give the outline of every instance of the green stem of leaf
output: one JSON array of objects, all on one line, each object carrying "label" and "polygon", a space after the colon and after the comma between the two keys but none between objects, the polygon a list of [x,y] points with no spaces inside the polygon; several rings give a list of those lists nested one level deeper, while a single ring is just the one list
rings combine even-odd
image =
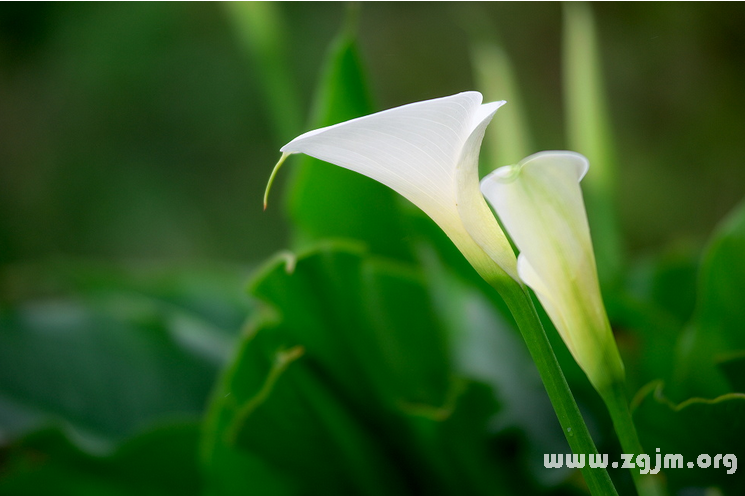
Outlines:
[{"label": "green stem of leaf", "polygon": [[[525,287],[514,281],[507,283],[503,280],[493,285],[503,297],[515,319],[535,363],[564,433],[574,454],[597,454],[597,450],[580,412],[540,321],[530,295]],[[606,468],[590,468],[588,463],[581,471],[593,496],[607,496],[618,495]]]}]

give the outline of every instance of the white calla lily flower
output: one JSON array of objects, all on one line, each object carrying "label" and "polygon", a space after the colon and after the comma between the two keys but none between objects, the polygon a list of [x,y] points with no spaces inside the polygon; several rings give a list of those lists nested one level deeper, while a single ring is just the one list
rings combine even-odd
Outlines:
[{"label": "white calla lily flower", "polygon": [[406,105],[308,132],[296,138],[281,148],[283,155],[274,172],[289,154],[302,153],[365,175],[393,189],[416,205],[438,224],[475,268],[485,277],[502,277],[506,274],[517,279],[516,259],[507,239],[479,191],[478,168],[479,151],[486,127],[504,101],[482,104],[482,94],[473,91]]},{"label": "white calla lily flower", "polygon": [[587,159],[578,153],[562,151],[536,153],[515,165],[498,168],[482,180],[481,189],[520,251],[517,266],[519,276],[536,294],[575,359],[598,391],[605,391],[610,384],[623,379],[624,369],[610,326],[601,296],[591,238],[581,190],[579,184],[590,166]]}]

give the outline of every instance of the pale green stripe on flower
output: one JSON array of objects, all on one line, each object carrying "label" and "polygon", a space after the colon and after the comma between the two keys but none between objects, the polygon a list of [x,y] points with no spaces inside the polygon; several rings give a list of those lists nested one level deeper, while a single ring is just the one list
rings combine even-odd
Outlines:
[{"label": "pale green stripe on flower", "polygon": [[584,156],[573,152],[553,151],[534,154],[515,165],[498,169],[483,179],[481,188],[520,251],[517,267],[520,278],[535,292],[575,359],[599,391],[613,383],[623,379],[623,367],[607,317],[601,296],[592,244],[579,182],[588,170],[589,164]]},{"label": "pale green stripe on flower", "polygon": [[[505,236],[479,192],[478,171],[479,150],[486,126],[503,102],[482,104],[482,95],[477,92],[465,92],[456,95],[410,104],[305,133],[281,148],[283,154],[302,153],[365,175],[393,189],[419,207],[437,223],[481,274],[490,277],[517,276],[515,257]],[[475,239],[468,233],[467,226],[479,226]]]}]

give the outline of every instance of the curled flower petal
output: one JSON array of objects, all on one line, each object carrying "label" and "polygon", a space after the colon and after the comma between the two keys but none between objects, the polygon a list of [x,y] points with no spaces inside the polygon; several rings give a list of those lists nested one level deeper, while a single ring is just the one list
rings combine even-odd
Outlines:
[{"label": "curled flower petal", "polygon": [[[478,190],[478,155],[485,128],[498,108],[506,102],[482,103],[482,95],[477,92],[465,92],[452,96],[414,103],[305,133],[281,148],[282,154],[303,153],[365,175],[393,189],[419,207],[437,223],[482,275],[496,262],[500,270],[516,278],[516,260],[505,236]],[[474,240],[464,224],[480,226],[478,240]]]},{"label": "curled flower petal", "polygon": [[623,367],[605,311],[601,295],[588,223],[579,183],[587,171],[589,164],[584,156],[573,152],[553,151],[534,154],[516,165],[499,168],[481,181],[481,188],[520,251],[517,266],[519,276],[535,292],[575,359],[598,389],[623,376]]}]

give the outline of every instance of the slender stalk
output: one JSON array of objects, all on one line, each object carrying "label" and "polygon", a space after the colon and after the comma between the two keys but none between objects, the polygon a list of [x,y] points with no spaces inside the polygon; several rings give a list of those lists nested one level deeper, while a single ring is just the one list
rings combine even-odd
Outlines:
[{"label": "slender stalk", "polygon": [[[644,453],[633,424],[625,393],[621,384],[616,384],[601,394],[601,395],[606,404],[612,419],[614,427],[624,452],[636,455]],[[639,477],[638,471],[631,470],[635,480]]]},{"label": "slender stalk", "polygon": [[[637,455],[645,453],[639,440],[632,418],[627,397],[623,385],[624,384],[616,383],[601,394],[610,414],[617,435],[624,453],[634,455],[634,461]],[[653,475],[642,475],[638,467],[630,469],[636,489],[640,496],[650,496],[664,493],[659,486],[658,481]],[[654,457],[650,457],[651,464]]]},{"label": "slender stalk", "polygon": [[[508,284],[500,281],[493,285],[503,297],[515,319],[535,363],[568,443],[574,454],[597,455],[597,450],[568,385],[538,316],[527,289],[518,283]],[[597,496],[611,496],[618,494],[605,468],[590,468],[587,462],[581,471],[592,495]]]}]

